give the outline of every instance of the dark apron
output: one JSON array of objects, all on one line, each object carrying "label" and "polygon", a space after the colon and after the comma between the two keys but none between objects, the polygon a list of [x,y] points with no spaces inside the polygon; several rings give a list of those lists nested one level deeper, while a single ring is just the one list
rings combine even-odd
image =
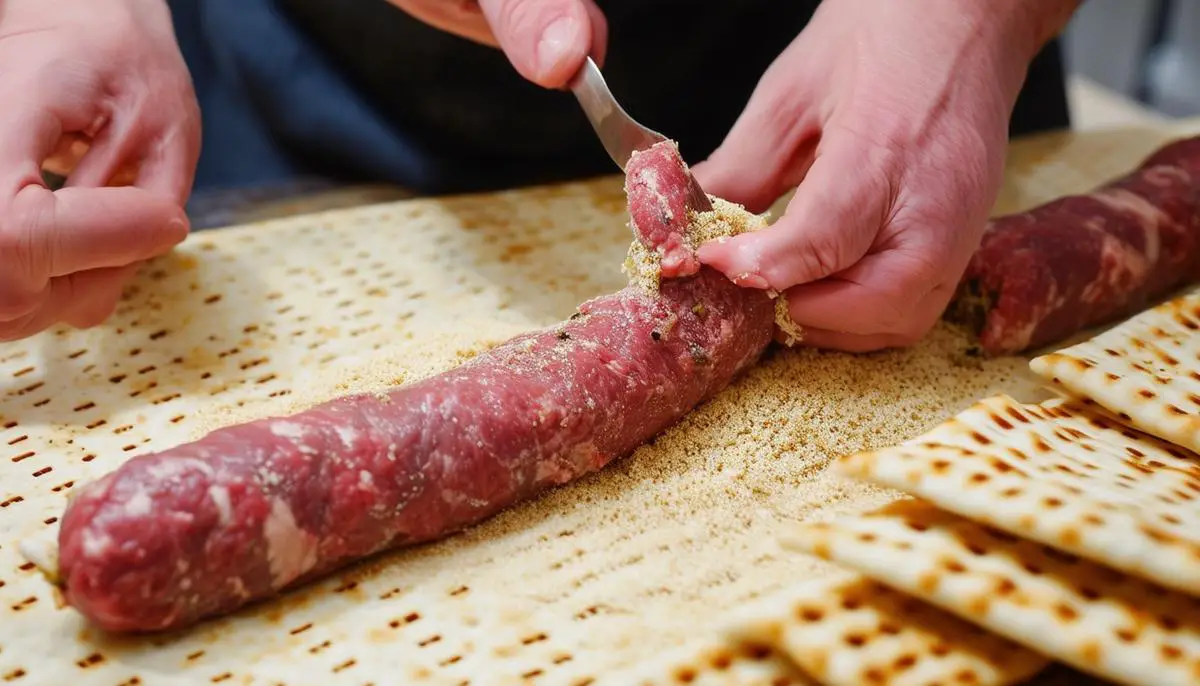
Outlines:
[{"label": "dark apron", "polygon": [[[569,93],[548,91],[522,80],[500,52],[433,29],[380,0],[173,0],[177,28],[205,110],[206,142],[197,181],[198,188],[289,176],[319,176],[345,181],[393,182],[425,193],[489,190],[616,172]],[[702,160],[719,144],[743,108],[762,73],[808,21],[818,2],[763,0],[599,0],[611,26],[605,79],[628,111],[645,124],[678,140],[688,161]],[[1054,42],[1033,63],[1012,119],[1012,133],[1019,134],[1069,126],[1060,49]],[[247,151],[262,151],[258,159],[248,159]]]}]

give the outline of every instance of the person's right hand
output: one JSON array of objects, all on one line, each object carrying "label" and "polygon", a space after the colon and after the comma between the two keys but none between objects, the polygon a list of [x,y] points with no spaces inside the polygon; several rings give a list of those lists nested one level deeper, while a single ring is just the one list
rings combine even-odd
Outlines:
[{"label": "person's right hand", "polygon": [[[58,323],[90,328],[111,315],[126,281],[141,261],[167,252],[186,237],[189,227],[183,207],[190,192],[200,146],[200,116],[190,77],[175,40],[166,0],[6,0],[0,13],[0,177],[0,341],[27,337]],[[53,192],[43,181],[42,169],[57,163],[56,173],[70,172],[64,188]],[[114,186],[123,175],[132,185]]]},{"label": "person's right hand", "polygon": [[600,8],[591,0],[388,0],[394,5],[431,26],[483,44],[501,48],[517,71],[526,79],[547,88],[560,88],[566,85],[577,72],[588,55],[602,66],[607,40],[607,22]]}]

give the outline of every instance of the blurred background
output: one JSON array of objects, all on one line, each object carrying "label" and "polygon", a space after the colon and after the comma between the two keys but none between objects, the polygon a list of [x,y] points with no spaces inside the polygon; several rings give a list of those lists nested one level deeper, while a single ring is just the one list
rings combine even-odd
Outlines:
[{"label": "blurred background", "polygon": [[[1075,130],[1090,130],[1152,123],[1169,119],[1200,116],[1200,0],[1085,0],[1063,36],[1072,123]],[[381,185],[332,188],[322,180],[298,180],[274,185],[205,190],[194,193],[188,207],[195,229],[367,202],[381,202],[408,196],[407,190]],[[219,136],[254,141],[259,134],[244,127],[251,125],[235,116],[247,104],[205,75],[222,66],[219,60],[207,54],[193,68],[198,87],[222,91],[211,98],[228,100],[229,107],[214,107],[205,113],[206,136]],[[199,9],[204,0],[167,0],[175,13],[177,31],[184,46],[199,54],[205,50],[196,41],[205,29]],[[272,153],[249,146],[245,154],[261,159]],[[237,177],[236,169],[221,169],[226,176]],[[200,173],[203,177],[206,166],[202,160]]]},{"label": "blurred background", "polygon": [[1200,116],[1200,3],[1195,0],[1085,0],[1064,36],[1067,66],[1072,77],[1073,112],[1087,125],[1089,118],[1110,116],[1109,108],[1091,106],[1099,99],[1106,105],[1143,108],[1166,118]]}]

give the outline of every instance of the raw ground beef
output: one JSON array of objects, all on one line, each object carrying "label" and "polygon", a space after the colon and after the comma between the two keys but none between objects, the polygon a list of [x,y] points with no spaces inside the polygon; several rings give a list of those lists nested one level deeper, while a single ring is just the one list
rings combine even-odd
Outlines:
[{"label": "raw ground beef", "polygon": [[1200,137],[1178,140],[1157,150],[1134,171],[1091,192],[1060,198],[1024,212],[995,218],[988,225],[947,314],[950,320],[969,325],[978,335],[981,348],[988,355],[1014,354],[1054,343],[1080,331],[1127,317],[1200,276]]},{"label": "raw ground beef", "polygon": [[[516,338],[454,370],[386,393],[345,396],[292,416],[265,419],[218,430],[195,442],[136,458],[76,493],[63,516],[59,537],[58,575],[68,602],[98,626],[111,631],[152,631],[179,628],[267,597],[380,551],[440,538],[597,469],[630,452],[728,385],[737,374],[755,362],[771,340],[774,312],[771,300],[759,291],[741,289],[716,272],[703,267],[682,278],[662,279],[654,290],[637,285],[583,304],[570,321]],[[682,187],[689,175],[673,144],[662,144],[630,161],[630,179],[656,179],[627,185],[632,226],[649,255],[666,243],[677,257],[689,220]]]}]

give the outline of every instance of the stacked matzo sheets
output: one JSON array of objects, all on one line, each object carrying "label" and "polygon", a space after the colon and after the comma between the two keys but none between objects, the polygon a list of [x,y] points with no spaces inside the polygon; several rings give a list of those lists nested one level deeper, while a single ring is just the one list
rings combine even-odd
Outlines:
[{"label": "stacked matzo sheets", "polygon": [[1197,292],[1148,311],[1095,338],[1033,361],[1031,367],[1064,395],[1038,404],[1024,404],[1006,396],[988,397],[913,440],[885,449],[843,457],[836,465],[840,473],[896,490],[911,496],[865,515],[805,525],[784,541],[787,546],[841,565],[846,574],[800,583],[746,608],[715,640],[680,650],[621,678],[626,682],[651,686],[662,683],[793,684],[920,686],[953,683],[998,685],[1023,683],[1055,661],[1101,678],[1128,685],[1181,686],[1200,683],[1200,464],[1196,425],[1200,399],[1200,296]]},{"label": "stacked matzo sheets", "polygon": [[669,684],[728,684],[732,686],[858,686],[862,685],[923,686],[958,683],[979,686],[1003,686],[1021,683],[1051,663],[1048,659],[933,606],[858,574],[848,573],[803,582],[761,599],[744,609],[710,641],[682,648],[604,683],[626,686],[665,686]]},{"label": "stacked matzo sheets", "polygon": [[1072,400],[1057,399],[1038,405],[1024,405],[1004,396],[984,400],[917,439],[892,448],[843,458],[836,467],[844,473],[909,493],[968,519],[1093,560],[1186,593],[1200,594],[1200,463],[1185,451],[1124,426]]},{"label": "stacked matzo sheets", "polygon": [[1194,290],[1180,297],[1145,311],[1111,330],[1060,351],[1035,358],[1030,364],[1034,372],[1074,395],[1090,399],[1132,426],[1195,452],[1200,452],[1200,336],[1200,290]]},{"label": "stacked matzo sheets", "polygon": [[1120,683],[1153,686],[1192,686],[1200,677],[1200,598],[1172,591],[1090,561],[980,524],[920,500],[903,500],[868,515],[806,526],[794,542],[799,549],[851,567],[900,591],[929,602],[972,623],[1081,670]]},{"label": "stacked matzo sheets", "polygon": [[[993,663],[1011,665],[1027,653],[1121,684],[1155,686],[1200,684],[1200,457],[1200,317],[1200,291],[1149,310],[1090,340],[1033,360],[1030,367],[1064,395],[1038,404],[1022,404],[1004,395],[985,399],[924,434],[894,447],[841,458],[836,467],[840,473],[900,491],[910,496],[872,513],[803,526],[785,540],[787,546],[836,563],[895,593],[925,603],[1012,645],[1007,662],[992,655]],[[902,683],[888,673],[884,679],[859,679],[858,683]],[[842,683],[822,676],[822,683]]]}]

